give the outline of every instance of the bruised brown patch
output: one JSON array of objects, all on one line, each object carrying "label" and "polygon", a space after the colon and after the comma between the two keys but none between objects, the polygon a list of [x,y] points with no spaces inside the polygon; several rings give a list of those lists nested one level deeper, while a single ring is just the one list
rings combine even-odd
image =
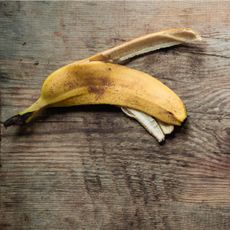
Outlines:
[{"label": "bruised brown patch", "polygon": [[90,85],[92,86],[88,86],[88,92],[90,93],[94,93],[96,95],[96,99],[98,99],[104,94],[105,90],[105,88],[101,86],[94,86]]},{"label": "bruised brown patch", "polygon": [[96,99],[98,99],[105,93],[106,89],[112,86],[113,85],[113,81],[110,79],[106,77],[94,78],[89,78],[91,77],[87,78],[86,77],[85,81],[87,85],[88,88],[88,92],[91,93],[95,94]]},{"label": "bruised brown patch", "polygon": [[[69,77],[67,74],[65,81],[63,82],[64,92],[70,91],[73,90],[80,88],[86,88],[88,92],[89,93],[94,94],[96,100],[100,98],[108,88],[115,84],[114,83],[110,78],[106,76],[102,76],[94,77],[92,72],[92,76],[88,75],[89,76],[83,76],[77,77],[77,73],[73,73],[76,75],[76,78],[72,77],[72,75],[70,75],[71,79],[67,78]],[[52,91],[52,85],[49,90]]]}]

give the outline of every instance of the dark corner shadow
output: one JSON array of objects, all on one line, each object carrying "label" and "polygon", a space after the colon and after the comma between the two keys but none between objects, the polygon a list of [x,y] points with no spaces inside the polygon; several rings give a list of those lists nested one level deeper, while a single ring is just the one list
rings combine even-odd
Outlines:
[{"label": "dark corner shadow", "polygon": [[[48,108],[45,110],[37,117],[30,122],[29,123],[16,126],[15,136],[25,136],[33,134],[39,124],[39,123],[44,122],[51,118],[54,115],[59,114],[63,116],[69,113],[76,113],[76,117],[79,112],[90,113],[97,113],[95,112],[105,113],[109,112],[114,113],[118,113],[121,111],[119,107],[114,106],[110,105],[80,105],[82,106],[62,107],[52,108]],[[11,127],[6,128],[10,130]]]}]

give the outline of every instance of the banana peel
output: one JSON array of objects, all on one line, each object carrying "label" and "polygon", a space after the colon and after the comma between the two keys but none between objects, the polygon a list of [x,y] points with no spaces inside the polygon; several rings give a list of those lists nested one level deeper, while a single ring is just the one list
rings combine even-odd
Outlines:
[{"label": "banana peel", "polygon": [[146,73],[123,66],[119,64],[135,56],[155,50],[201,39],[197,33],[190,29],[172,29],[148,35],[132,40],[121,45],[97,54],[91,57],[70,64],[61,68],[50,74],[43,84],[41,91],[41,95],[37,101],[28,108],[4,122],[5,127],[24,124],[30,122],[42,110],[49,107],[58,107],[73,106],[89,104],[107,104],[120,106],[124,113],[140,122],[146,129],[151,134],[160,142],[164,140],[165,136],[173,131],[174,125],[181,125],[187,116],[185,107],[181,99],[170,89],[158,80]]}]

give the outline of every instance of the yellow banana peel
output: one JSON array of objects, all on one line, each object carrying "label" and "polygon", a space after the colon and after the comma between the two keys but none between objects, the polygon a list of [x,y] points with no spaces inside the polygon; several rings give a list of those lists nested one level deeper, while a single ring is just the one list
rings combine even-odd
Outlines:
[{"label": "yellow banana peel", "polygon": [[170,89],[158,80],[146,73],[117,64],[134,56],[158,49],[196,40],[200,40],[200,35],[189,29],[174,29],[152,34],[138,38],[124,44],[100,53],[86,59],[72,63],[57,70],[48,76],[44,82],[41,90],[41,94],[38,100],[28,108],[4,122],[5,128],[11,125],[28,123],[38,112],[45,108],[52,107],[59,107],[83,105],[96,104],[108,104],[122,107],[123,112],[139,121],[158,141],[164,141],[165,135],[173,132],[173,125],[181,125],[187,116],[185,107],[181,99]]}]

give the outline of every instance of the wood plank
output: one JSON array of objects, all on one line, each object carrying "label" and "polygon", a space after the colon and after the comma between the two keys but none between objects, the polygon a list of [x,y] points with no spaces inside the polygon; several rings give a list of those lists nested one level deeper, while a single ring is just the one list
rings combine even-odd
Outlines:
[{"label": "wood plank", "polygon": [[230,2],[214,2],[192,1],[172,2],[130,1],[79,1],[72,2],[0,2],[0,30],[1,123],[10,116],[31,104],[39,95],[41,84],[48,74],[63,65],[88,56],[132,38],[148,33],[172,27],[190,27],[200,32],[205,40],[197,45],[189,45],[157,51],[134,60],[126,65],[154,75],[178,93],[184,101],[188,109],[189,117],[184,126],[177,129],[173,136],[169,137],[164,145],[159,145],[138,123],[122,114],[119,109],[111,106],[91,106],[48,110],[34,123],[26,127],[1,128],[0,207],[0,229],[7,229],[219,229],[230,229],[230,83],[229,79],[230,63]]}]

